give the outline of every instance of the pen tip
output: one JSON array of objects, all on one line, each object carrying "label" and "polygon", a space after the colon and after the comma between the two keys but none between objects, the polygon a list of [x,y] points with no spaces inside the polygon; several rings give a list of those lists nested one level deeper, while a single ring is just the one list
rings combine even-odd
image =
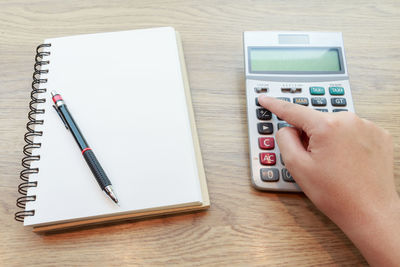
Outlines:
[{"label": "pen tip", "polygon": [[107,186],[104,189],[106,193],[113,201],[113,202],[119,206],[119,202],[113,190],[111,185]]},{"label": "pen tip", "polygon": [[51,93],[52,97],[53,97],[58,94],[54,89],[52,92],[51,90]]}]

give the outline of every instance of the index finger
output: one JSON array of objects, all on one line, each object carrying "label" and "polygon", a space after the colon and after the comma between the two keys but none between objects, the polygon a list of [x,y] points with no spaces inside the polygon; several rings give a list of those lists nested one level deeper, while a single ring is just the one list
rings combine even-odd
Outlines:
[{"label": "index finger", "polygon": [[312,128],[320,125],[320,121],[324,119],[324,114],[323,113],[301,105],[292,103],[263,95],[259,96],[259,102],[262,106],[278,116],[280,118],[284,120],[290,124],[307,132]]}]

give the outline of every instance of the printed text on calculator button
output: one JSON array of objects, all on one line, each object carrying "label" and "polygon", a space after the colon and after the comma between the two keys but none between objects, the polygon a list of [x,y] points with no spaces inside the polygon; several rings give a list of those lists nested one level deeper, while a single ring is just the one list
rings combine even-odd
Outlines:
[{"label": "printed text on calculator button", "polygon": [[327,104],[326,98],[320,97],[313,97],[312,99],[311,97],[311,102],[313,106],[326,106]]},{"label": "printed text on calculator button", "polygon": [[270,120],[272,117],[272,113],[268,110],[263,108],[259,108],[258,110],[257,108],[256,115],[257,113],[257,118],[260,120]]},{"label": "printed text on calculator button", "polygon": [[346,104],[346,99],[344,98],[331,98],[331,102],[332,106],[346,106],[347,102]]},{"label": "printed text on calculator button", "polygon": [[276,154],[274,153],[260,153],[260,163],[263,165],[275,165],[276,163]]},{"label": "printed text on calculator button", "polygon": [[309,102],[307,98],[301,97],[297,97],[299,98],[293,98],[293,103],[302,105],[307,106],[309,105]]},{"label": "printed text on calculator button", "polygon": [[260,170],[260,176],[262,181],[269,182],[275,182],[279,180],[279,170],[275,168],[263,168],[261,169]]},{"label": "printed text on calculator button", "polygon": [[342,87],[329,87],[329,91],[331,95],[344,95],[344,88]]},{"label": "printed text on calculator button", "polygon": [[262,149],[270,150],[274,148],[275,147],[274,144],[274,138],[272,137],[260,137],[259,140],[259,147]]},{"label": "printed text on calculator button", "polygon": [[323,95],[325,94],[325,90],[324,87],[314,86],[309,88],[310,90],[310,94],[313,95]]}]

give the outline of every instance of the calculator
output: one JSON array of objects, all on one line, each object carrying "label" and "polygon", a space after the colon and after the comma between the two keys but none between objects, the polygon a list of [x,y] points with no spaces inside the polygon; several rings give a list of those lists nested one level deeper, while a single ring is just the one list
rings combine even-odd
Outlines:
[{"label": "calculator", "polygon": [[287,170],[275,138],[275,134],[279,129],[290,125],[259,105],[257,98],[263,94],[296,104],[303,105],[321,112],[354,112],[342,36],[340,32],[295,32],[249,31],[243,33],[244,49],[247,107],[249,139],[251,170],[251,180],[254,187],[261,190],[301,192],[300,187],[296,184],[295,179]]}]

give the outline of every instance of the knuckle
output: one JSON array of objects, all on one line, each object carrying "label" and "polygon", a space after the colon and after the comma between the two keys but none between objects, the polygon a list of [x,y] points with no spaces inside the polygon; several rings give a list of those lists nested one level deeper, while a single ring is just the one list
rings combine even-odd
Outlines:
[{"label": "knuckle", "polygon": [[337,116],[328,116],[325,120],[321,122],[320,132],[323,134],[329,133],[333,130],[339,127],[340,127],[341,121]]},{"label": "knuckle", "polygon": [[336,129],[339,129],[339,127],[356,125],[362,121],[357,115],[351,112],[339,112],[341,113],[334,114],[330,114],[330,116],[327,116],[325,120],[321,122],[321,128],[320,132],[324,134],[330,133]]}]

